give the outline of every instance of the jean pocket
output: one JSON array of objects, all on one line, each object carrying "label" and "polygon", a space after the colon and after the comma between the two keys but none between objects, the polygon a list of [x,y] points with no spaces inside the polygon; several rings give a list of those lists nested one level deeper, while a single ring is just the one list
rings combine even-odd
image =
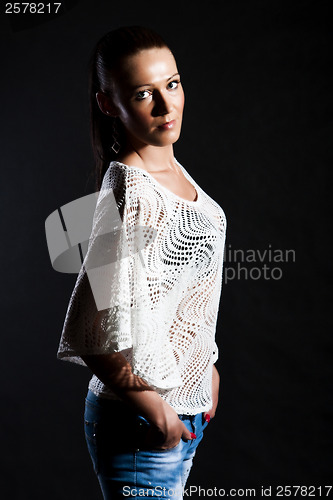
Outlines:
[{"label": "jean pocket", "polygon": [[182,447],[183,443],[182,437],[179,442],[173,447],[164,449],[158,448],[152,448],[151,450],[152,452],[161,453],[171,453],[178,452],[181,447]]},{"label": "jean pocket", "polygon": [[[164,453],[177,451],[181,446],[183,442],[181,438],[178,443],[174,446],[170,448],[163,449],[154,447],[154,444],[152,444],[152,436],[148,439],[147,434],[151,428],[151,424],[143,417],[139,414],[136,419],[136,425],[138,441],[137,442],[138,446],[137,447],[138,449],[154,453]],[[157,445],[157,439],[156,442]]]}]

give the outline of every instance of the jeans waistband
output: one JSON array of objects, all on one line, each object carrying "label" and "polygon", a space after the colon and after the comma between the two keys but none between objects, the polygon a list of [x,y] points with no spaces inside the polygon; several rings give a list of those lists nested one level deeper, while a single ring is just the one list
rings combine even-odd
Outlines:
[{"label": "jeans waistband", "polygon": [[[102,397],[95,394],[89,389],[86,398],[87,402],[95,405],[100,408],[108,408],[115,411],[118,407],[122,407],[126,406],[127,411],[131,411],[124,401],[115,399],[111,399]],[[177,414],[182,421],[186,420],[193,421],[196,415]],[[133,413],[136,412],[132,409]]]}]

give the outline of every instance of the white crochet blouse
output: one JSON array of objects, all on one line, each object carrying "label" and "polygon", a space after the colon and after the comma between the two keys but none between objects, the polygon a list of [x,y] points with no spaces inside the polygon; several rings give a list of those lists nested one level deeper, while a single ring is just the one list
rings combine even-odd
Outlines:
[{"label": "white crochet blouse", "polygon": [[[222,208],[200,188],[183,166],[176,162],[197,191],[196,201],[185,200],[158,183],[153,176],[143,169],[113,161],[105,174],[97,202],[88,249],[69,302],[57,356],[62,359],[85,365],[80,355],[122,352],[131,365],[133,373],[145,380],[180,414],[196,414],[210,409],[212,404],[212,366],[218,358],[218,349],[215,342],[215,332],[221,291],[226,219]],[[89,387],[97,396],[117,399],[114,393],[93,374]]]}]

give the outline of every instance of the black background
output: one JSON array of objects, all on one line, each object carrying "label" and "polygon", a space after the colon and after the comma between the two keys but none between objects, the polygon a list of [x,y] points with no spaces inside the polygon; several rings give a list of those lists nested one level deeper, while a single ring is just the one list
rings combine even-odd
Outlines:
[{"label": "black background", "polygon": [[[226,248],[260,251],[294,249],[296,261],[246,263],[248,271],[255,267],[281,268],[282,279],[265,279],[263,275],[224,281],[217,330],[220,357],[217,364],[221,377],[220,405],[198,451],[188,484],[209,488],[256,488],[272,486],[272,499],[277,485],[332,485],[332,351],[329,285],[332,261],[329,212],[332,127],[332,28],[327,1],[254,1],[221,0],[217,2],[146,2],[87,0],[63,3],[62,10],[53,18],[4,14],[4,1],[1,5],[1,99],[2,311],[1,442],[1,498],[17,500],[102,499],[84,440],[82,418],[84,399],[90,374],[88,369],[55,359],[63,321],[76,276],[57,273],[52,268],[47,249],[44,224],[49,214],[64,204],[94,191],[91,175],[93,164],[89,138],[87,76],[88,59],[95,43],[105,32],[122,25],[139,24],[149,26],[161,33],[174,49],[186,96],[182,136],[175,146],[176,156],[203,189],[223,207],[228,221]],[[238,267],[231,258],[225,264],[225,270]]]}]

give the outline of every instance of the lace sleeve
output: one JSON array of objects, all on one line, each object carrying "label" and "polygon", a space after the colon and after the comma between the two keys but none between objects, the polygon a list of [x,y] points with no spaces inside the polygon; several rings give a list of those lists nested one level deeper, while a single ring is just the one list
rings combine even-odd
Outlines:
[{"label": "lace sleeve", "polygon": [[[57,355],[58,358],[84,365],[81,355],[94,354],[102,354],[121,351],[132,347],[132,309],[134,297],[133,282],[133,262],[134,254],[140,252],[147,241],[147,231],[138,226],[139,198],[133,193],[128,197],[126,173],[118,170],[109,169],[104,179],[98,199],[93,221],[93,225],[86,256],[77,279],[69,302]],[[128,236],[134,232],[138,235],[131,242]]]}]

